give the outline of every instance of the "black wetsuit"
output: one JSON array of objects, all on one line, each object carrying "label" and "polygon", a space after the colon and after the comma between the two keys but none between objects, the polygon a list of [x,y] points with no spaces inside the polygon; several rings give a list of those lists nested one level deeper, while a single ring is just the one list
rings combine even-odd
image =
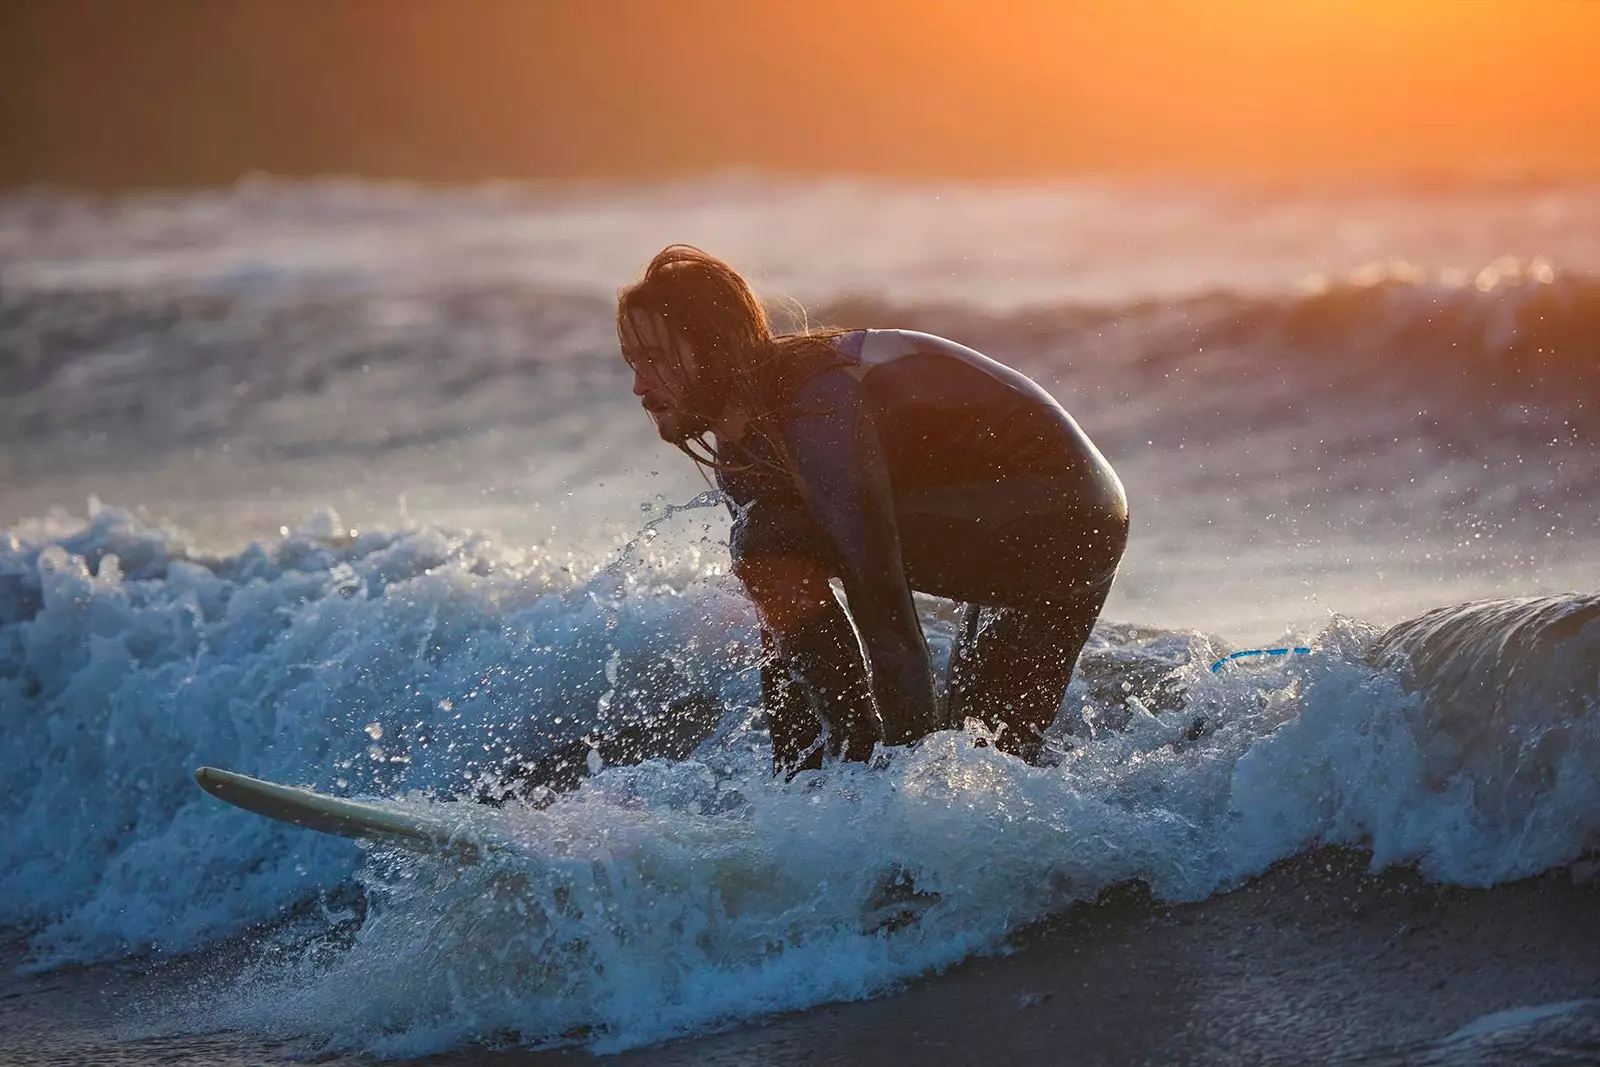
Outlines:
[{"label": "black wetsuit", "polygon": [[[1005,727],[999,746],[1034,759],[1041,731],[1053,721],[1076,661],[1107,595],[1127,540],[1128,518],[1123,486],[1106,460],[1058,402],[1025,375],[951,341],[911,331],[875,330],[846,333],[835,340],[841,361],[802,383],[770,433],[781,436],[787,457],[758,432],[718,448],[730,468],[717,474],[735,516],[731,540],[734,569],[757,604],[768,653],[762,682],[778,768],[817,766],[823,752],[864,760],[878,740],[901,745],[970,715]],[[958,650],[946,709],[937,707],[930,659],[913,604],[912,589],[1000,610]],[[840,578],[850,610],[847,618],[827,584]]]}]

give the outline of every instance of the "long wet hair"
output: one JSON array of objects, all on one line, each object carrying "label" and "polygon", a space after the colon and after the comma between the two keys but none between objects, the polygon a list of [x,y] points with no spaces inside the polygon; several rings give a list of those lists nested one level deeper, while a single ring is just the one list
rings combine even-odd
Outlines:
[{"label": "long wet hair", "polygon": [[[636,310],[660,317],[670,331],[683,337],[692,349],[699,373],[685,400],[704,429],[677,445],[698,464],[715,469],[727,469],[732,465],[707,438],[711,424],[733,399],[750,415],[749,428],[762,433],[789,464],[775,424],[800,384],[823,369],[846,362],[829,340],[844,331],[825,329],[774,335],[768,316],[746,281],[729,264],[696,247],[675,243],[663,249],[647,265],[640,280],[620,291],[616,313],[619,336],[629,315]],[[690,447],[690,439],[698,443],[703,454]]]}]

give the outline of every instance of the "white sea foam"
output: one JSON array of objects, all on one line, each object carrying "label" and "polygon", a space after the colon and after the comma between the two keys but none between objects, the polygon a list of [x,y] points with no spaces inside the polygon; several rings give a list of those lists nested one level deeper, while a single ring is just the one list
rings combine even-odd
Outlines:
[{"label": "white sea foam", "polygon": [[[956,732],[938,735],[879,769],[839,769],[786,784],[767,780],[759,753],[707,753],[699,762],[609,769],[545,810],[509,807],[501,813],[503,832],[521,844],[518,855],[493,868],[450,873],[435,865],[375,860],[362,870],[376,914],[335,962],[307,961],[237,988],[216,1021],[282,1035],[313,1034],[335,1046],[404,1056],[512,1034],[541,1043],[579,1038],[609,1050],[825,1001],[865,996],[1000,943],[1009,931],[1118,883],[1140,878],[1165,900],[1200,900],[1320,843],[1371,847],[1375,866],[1415,862],[1432,879],[1473,884],[1517,877],[1575,856],[1600,833],[1592,775],[1571,773],[1595,752],[1597,727],[1592,715],[1556,771],[1554,788],[1510,810],[1499,785],[1523,754],[1436,780],[1427,770],[1430,721],[1424,703],[1392,674],[1362,662],[1373,632],[1345,621],[1319,635],[1316,655],[1262,669],[1214,675],[1197,663],[1185,667],[1192,710],[1135,716],[1127,729],[1080,742],[1058,768],[1028,768]],[[1193,707],[1213,715],[1211,733],[1188,742]]]},{"label": "white sea foam", "polygon": [[[709,586],[687,600],[672,587],[670,568],[576,583],[556,560],[533,566],[472,536],[425,528],[322,540],[299,534],[221,561],[198,556],[179,534],[143,526],[125,512],[103,507],[80,532],[0,548],[0,694],[11,741],[1,759],[9,831],[0,845],[0,925],[40,928],[34,941],[47,964],[157,948],[181,951],[258,922],[349,876],[359,855],[348,848],[200,803],[188,774],[201,763],[246,769],[266,777],[342,791],[469,790],[519,755],[531,757],[599,727],[604,694],[613,725],[696,686],[734,685],[749,608]],[[701,643],[726,650],[704,666],[685,653]],[[615,655],[626,665],[618,695],[603,666]],[[644,665],[652,672],[648,690],[633,675]]]},{"label": "white sea foam", "polygon": [[[370,909],[347,951],[305,947],[303,925],[282,932],[268,962],[201,1013],[200,1018],[344,1048],[410,1055],[479,1038],[584,1039],[612,1049],[778,1010],[864,995],[1002,943],[1009,930],[1134,878],[1167,900],[1199,900],[1319,843],[1369,846],[1379,866],[1414,862],[1431,878],[1474,885],[1522,876],[1574,858],[1600,834],[1595,693],[1585,689],[1559,746],[1501,745],[1475,761],[1401,669],[1367,665],[1374,629],[1340,620],[1313,639],[1315,654],[1212,673],[1213,642],[1198,635],[1132,636],[1103,628],[1088,658],[1171,662],[1187,706],[1153,713],[1138,700],[1118,731],[1079,678],[1062,725],[1091,704],[1057,767],[1029,768],[957,731],[936,736],[878,769],[846,768],[775,783],[750,710],[752,617],[715,579],[678,589],[642,565],[556,588],[469,537],[432,529],[339,536],[335,525],[222,560],[196,560],[180,537],[103,508],[82,532],[13,545],[5,557],[8,822],[0,869],[6,924],[31,926],[42,963],[91,960],[143,948],[195,949],[358,880]],[[543,809],[512,802],[494,817],[515,853],[480,869],[394,858],[237,812],[200,793],[187,776],[201,762],[357,794],[470,794],[510,760],[599,729],[689,690],[710,693],[725,706],[724,726],[690,761],[609,767]],[[1574,675],[1516,691],[1527,707],[1501,716],[1510,741],[1548,698],[1594,682]],[[1592,625],[1571,635],[1562,662],[1589,663],[1600,636]],[[929,620],[940,649],[949,628]]]}]

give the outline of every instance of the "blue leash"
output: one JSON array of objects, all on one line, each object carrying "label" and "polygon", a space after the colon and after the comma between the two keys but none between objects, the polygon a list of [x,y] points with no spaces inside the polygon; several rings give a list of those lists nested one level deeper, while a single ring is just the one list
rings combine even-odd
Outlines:
[{"label": "blue leash", "polygon": [[1310,654],[1313,650],[1308,647],[1297,646],[1290,648],[1257,649],[1235,652],[1216,661],[1210,668],[1213,673],[1219,672],[1222,666],[1231,661],[1247,657],[1262,656],[1284,656],[1292,654]]}]

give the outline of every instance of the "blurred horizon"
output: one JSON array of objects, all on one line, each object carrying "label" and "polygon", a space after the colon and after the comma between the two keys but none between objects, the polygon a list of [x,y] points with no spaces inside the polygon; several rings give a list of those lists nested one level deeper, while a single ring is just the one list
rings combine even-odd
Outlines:
[{"label": "blurred horizon", "polygon": [[1236,0],[1176,0],[1157,4],[886,2],[643,3],[375,0],[57,1],[5,6],[0,22],[0,188],[59,186],[97,190],[225,185],[252,174],[462,183],[503,180],[675,178],[730,170],[901,178],[1037,179],[1094,176],[1253,176],[1284,179],[1593,177],[1600,174],[1600,71],[1587,54],[1600,35],[1600,4],[1571,1],[1452,3],[1435,0],[1314,0],[1267,6]]}]

